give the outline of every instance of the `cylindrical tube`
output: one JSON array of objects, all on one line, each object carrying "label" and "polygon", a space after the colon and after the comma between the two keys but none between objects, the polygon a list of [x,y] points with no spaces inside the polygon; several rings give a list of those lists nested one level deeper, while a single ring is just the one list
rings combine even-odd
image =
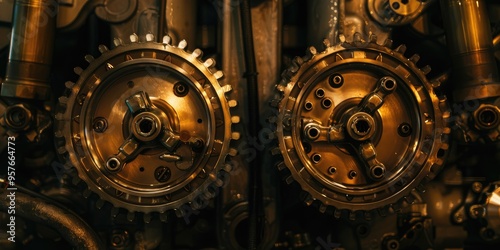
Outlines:
[{"label": "cylindrical tube", "polygon": [[75,214],[64,209],[43,199],[31,196],[18,191],[13,194],[6,189],[0,189],[0,194],[3,198],[0,201],[0,211],[6,212],[9,208],[11,199],[15,199],[16,211],[16,215],[40,224],[51,227],[60,233],[62,237],[76,249],[104,249],[104,245],[98,235],[92,230],[88,224]]},{"label": "cylindrical tube", "polygon": [[196,0],[168,0],[166,6],[166,15],[167,31],[168,35],[172,37],[174,43],[178,43],[180,41],[184,39],[188,42],[188,50],[194,50],[196,42],[197,24],[197,19]]},{"label": "cylindrical tube", "polygon": [[452,58],[453,68],[453,80],[455,84],[453,95],[456,102],[465,101],[473,99],[481,99],[500,95],[498,71],[493,51],[493,46],[489,19],[485,1],[483,0],[440,0],[449,51]]},{"label": "cylindrical tube", "polygon": [[1,96],[8,97],[43,100],[47,99],[50,93],[50,87],[49,80],[52,61],[53,48],[56,25],[56,17],[58,9],[58,4],[56,0],[16,0],[15,5],[13,19],[13,27],[10,48],[9,61],[7,67],[6,78],[1,87]]}]

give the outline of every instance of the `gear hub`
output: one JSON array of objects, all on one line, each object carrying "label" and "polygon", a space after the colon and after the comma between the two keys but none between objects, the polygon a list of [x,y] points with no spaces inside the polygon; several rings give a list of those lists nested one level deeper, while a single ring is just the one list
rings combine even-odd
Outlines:
[{"label": "gear hub", "polygon": [[59,151],[78,172],[78,177],[86,183],[89,189],[99,195],[100,199],[111,203],[116,207],[124,208],[131,212],[164,212],[171,209],[178,209],[188,202],[193,209],[199,209],[207,199],[213,197],[214,188],[223,184],[223,173],[231,170],[225,157],[236,153],[229,145],[231,140],[239,137],[238,133],[231,131],[231,124],[239,121],[238,117],[231,117],[229,108],[235,106],[236,102],[227,100],[225,94],[231,90],[231,85],[221,85],[222,72],[215,69],[213,59],[201,61],[202,52],[198,49],[191,52],[185,50],[187,43],[182,40],[177,46],[171,45],[169,36],[163,37],[163,43],[154,43],[152,35],[146,36],[147,42],[139,42],[137,35],[131,35],[131,44],[124,44],[119,40],[115,40],[116,48],[109,51],[103,44],[99,48],[102,55],[97,58],[86,56],[89,66],[84,70],[76,67],[75,72],[81,76],[76,83],[67,82],[68,95],[61,97],[56,122],[56,135],[60,146]]},{"label": "gear hub", "polygon": [[324,212],[331,206],[336,216],[341,216],[342,210],[363,211],[388,208],[406,197],[425,180],[430,180],[441,167],[448,146],[447,140],[450,130],[447,126],[448,111],[444,100],[440,100],[434,93],[433,86],[425,77],[428,67],[420,69],[415,66],[418,54],[408,59],[403,56],[405,47],[401,46],[394,50],[389,49],[391,41],[387,40],[384,46],[378,45],[375,36],[370,36],[370,43],[359,40],[328,47],[319,54],[314,47],[308,48],[308,56],[295,58],[291,67],[283,73],[283,79],[276,87],[280,93],[274,103],[278,106],[277,127],[277,138],[284,161],[277,166],[281,169],[288,169],[290,173],[287,182],[297,181],[307,194],[306,203],[311,204],[315,201],[320,201],[320,210]]}]

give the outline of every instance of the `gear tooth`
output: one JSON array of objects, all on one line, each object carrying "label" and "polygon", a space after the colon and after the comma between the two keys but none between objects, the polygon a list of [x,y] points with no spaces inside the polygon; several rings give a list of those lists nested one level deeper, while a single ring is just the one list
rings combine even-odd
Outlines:
[{"label": "gear tooth", "polygon": [[325,50],[332,45],[331,44],[331,43],[329,39],[324,39],[323,41],[323,45]]},{"label": "gear tooth", "polygon": [[109,49],[104,45],[102,44],[98,46],[98,49],[101,54],[103,54],[109,51]]},{"label": "gear tooth", "polygon": [[182,209],[180,208],[176,208],[178,209],[174,209],[174,210],[176,217],[180,218],[184,216],[184,213]]},{"label": "gear tooth", "polygon": [[62,132],[63,131],[57,130],[59,131],[55,131],[54,136],[59,139],[64,138],[64,136]]},{"label": "gear tooth", "polygon": [[372,219],[372,215],[371,211],[365,211],[363,212],[364,218],[366,221],[371,221]]},{"label": "gear tooth", "polygon": [[300,67],[304,62],[303,58],[302,57],[298,57],[298,56],[294,58],[293,61],[294,62]]},{"label": "gear tooth", "polygon": [[237,149],[233,148],[230,148],[228,154],[228,155],[233,157],[237,155],[238,153]]},{"label": "gear tooth", "polygon": [[291,175],[289,176],[285,179],[285,181],[288,185],[289,184],[293,183],[295,181]]},{"label": "gear tooth", "polygon": [[75,83],[70,81],[66,81],[65,83],[65,87],[69,89],[72,89],[75,84]]},{"label": "gear tooth", "polygon": [[375,34],[371,34],[369,37],[370,44],[371,43],[375,43],[376,45],[377,41],[377,36]]},{"label": "gear tooth", "polygon": [[153,42],[155,40],[155,36],[153,34],[149,33],[144,37],[146,37],[146,41],[149,42]]},{"label": "gear tooth", "polygon": [[137,34],[134,33],[130,35],[129,38],[129,39],[131,43],[135,43],[139,42],[139,38]]},{"label": "gear tooth", "polygon": [[392,204],[388,206],[388,213],[393,214],[396,212],[393,206],[393,204]]},{"label": "gear tooth", "polygon": [[309,194],[308,193],[304,199],[304,201],[307,206],[311,206],[312,205],[314,201],[313,197]]},{"label": "gear tooth", "polygon": [[183,40],[180,41],[178,45],[178,49],[179,48],[183,50],[185,50],[187,46],[187,41],[183,39]]},{"label": "gear tooth", "polygon": [[388,206],[383,206],[385,207],[381,207],[377,209],[378,214],[382,217],[386,217],[388,214]]},{"label": "gear tooth", "polygon": [[111,211],[111,215],[113,218],[117,218],[116,217],[119,213],[119,208],[117,207],[112,207]]},{"label": "gear tooth", "polygon": [[441,82],[439,81],[432,81],[431,84],[432,87],[435,88],[439,88],[441,84]]},{"label": "gear tooth", "polygon": [[409,61],[413,62],[415,64],[420,60],[420,56],[419,54],[416,54],[412,55],[409,59]]},{"label": "gear tooth", "polygon": [[233,108],[237,106],[238,104],[239,103],[235,100],[229,100],[228,103],[230,108]]},{"label": "gear tooth", "polygon": [[226,172],[231,172],[233,168],[231,164],[224,164],[222,171],[223,170]]},{"label": "gear tooth", "polygon": [[167,222],[168,216],[169,215],[165,212],[161,212],[159,218],[160,216],[160,221],[165,222]]},{"label": "gear tooth", "polygon": [[355,32],[355,34],[353,36],[353,42],[362,42],[362,38],[360,33],[359,32]]},{"label": "gear tooth", "polygon": [[99,198],[96,203],[96,207],[98,210],[102,209],[103,205],[104,207],[105,201]]},{"label": "gear tooth", "polygon": [[319,207],[319,211],[322,213],[325,213],[327,209],[327,206],[325,204],[321,204]]},{"label": "gear tooth", "polygon": [[150,213],[144,213],[143,218],[144,223],[148,224],[150,223],[152,218],[152,214]]},{"label": "gear tooth", "polygon": [[334,212],[333,214],[334,218],[339,219],[341,218],[342,212],[340,209],[336,208],[335,207]]},{"label": "gear tooth", "polygon": [[310,46],[306,51],[307,58],[309,58],[309,59],[313,57],[313,56],[317,54],[317,50],[314,46]]},{"label": "gear tooth", "polygon": [[346,38],[344,34],[339,34],[339,42],[341,43],[345,43],[346,42]]},{"label": "gear tooth", "polygon": [[348,219],[351,221],[355,221],[356,219],[356,213],[353,211],[349,211],[348,215]]},{"label": "gear tooth", "polygon": [[164,45],[170,45],[171,43],[171,37],[167,35],[165,35],[164,37],[163,35],[162,42]]},{"label": "gear tooth", "polygon": [[231,122],[232,124],[236,124],[240,123],[240,117],[238,116],[232,116],[231,118]]},{"label": "gear tooth", "polygon": [[415,189],[420,193],[425,193],[426,191],[424,186],[421,182]]},{"label": "gear tooth", "polygon": [[271,154],[273,155],[277,155],[281,154],[281,152],[279,147],[274,147],[276,148],[271,149]]},{"label": "gear tooth", "polygon": [[133,211],[129,211],[127,214],[127,219],[129,222],[133,222],[135,218],[135,212]]},{"label": "gear tooth", "polygon": [[91,63],[96,59],[91,55],[87,55],[83,58],[89,63]]},{"label": "gear tooth", "polygon": [[424,66],[424,67],[420,69],[423,73],[425,75],[427,75],[429,72],[430,74],[431,68],[429,65],[428,65]]},{"label": "gear tooth", "polygon": [[63,146],[59,147],[57,149],[58,154],[63,154],[67,152],[66,148]]},{"label": "gear tooth", "polygon": [[194,56],[196,58],[201,58],[203,54],[202,50],[197,48],[192,52],[192,56]]},{"label": "gear tooth", "polygon": [[404,44],[402,44],[398,46],[395,50],[395,51],[399,53],[404,54],[406,50],[406,45]]},{"label": "gear tooth", "polygon": [[279,171],[281,171],[285,169],[286,169],[286,164],[285,166],[284,162],[280,162],[275,166],[277,167]]},{"label": "gear tooth", "polygon": [[228,85],[221,86],[221,90],[222,89],[224,93],[227,93],[232,91],[232,86],[228,84]]},{"label": "gear tooth", "polygon": [[81,74],[83,71],[84,70],[80,67],[76,67],[75,66],[74,71],[77,75],[81,75]]},{"label": "gear tooth", "polygon": [[208,58],[207,61],[206,59],[204,63],[203,63],[206,68],[210,68],[214,67],[216,63],[214,59],[212,58]]},{"label": "gear tooth", "polygon": [[[215,72],[214,75],[217,80],[221,79],[223,76],[224,76],[222,71],[219,70]],[[227,86],[231,86],[229,85],[224,85]]]},{"label": "gear tooth", "polygon": [[59,103],[63,104],[67,104],[68,100],[69,99],[65,96],[62,96],[58,98]]},{"label": "gear tooth", "polygon": [[239,140],[240,138],[240,133],[238,132],[232,132],[231,137],[232,140]]},{"label": "gear tooth", "polygon": [[391,39],[385,39],[383,43],[383,46],[390,49],[392,48],[393,42]]},{"label": "gear tooth", "polygon": [[115,46],[116,47],[117,47],[123,44],[123,41],[119,38],[114,38],[113,42]]}]

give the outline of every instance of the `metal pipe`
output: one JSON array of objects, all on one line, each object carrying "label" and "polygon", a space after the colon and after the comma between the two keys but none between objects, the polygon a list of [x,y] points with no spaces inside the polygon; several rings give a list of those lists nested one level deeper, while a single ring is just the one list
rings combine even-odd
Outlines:
[{"label": "metal pipe", "polygon": [[453,79],[455,83],[453,95],[456,102],[499,96],[500,94],[499,75],[493,51],[493,46],[489,19],[485,1],[483,0],[440,0],[448,46],[453,65]]},{"label": "metal pipe", "polygon": [[308,1],[308,14],[310,18],[308,18],[308,44],[314,45],[317,48],[322,48],[323,41],[326,39],[333,45],[338,43],[339,34],[342,24],[340,19],[343,9],[340,2],[343,4],[343,1],[337,0],[330,0],[328,1]]},{"label": "metal pipe", "polygon": [[56,17],[58,10],[58,3],[54,0],[17,0],[15,3],[13,19],[13,26],[10,49],[5,82],[2,83],[0,95],[6,97],[11,97],[44,100],[48,98],[50,93],[50,70],[52,62],[54,39],[56,27]]},{"label": "metal pipe", "polygon": [[14,196],[9,196],[11,191],[2,188],[0,191],[0,196],[3,197],[0,201],[0,210],[4,212],[8,211],[12,197],[14,197],[15,201],[16,216],[19,216],[29,220],[52,228],[59,232],[62,237],[76,249],[105,249],[104,245],[101,240],[88,224],[75,214],[52,203],[45,199],[31,196],[18,191],[16,191]]},{"label": "metal pipe", "polygon": [[161,20],[167,23],[166,28],[174,43],[177,43],[184,39],[188,42],[188,50],[194,50],[196,42],[197,26],[197,10],[196,8],[197,4],[197,0],[168,0],[166,4],[166,20]]}]

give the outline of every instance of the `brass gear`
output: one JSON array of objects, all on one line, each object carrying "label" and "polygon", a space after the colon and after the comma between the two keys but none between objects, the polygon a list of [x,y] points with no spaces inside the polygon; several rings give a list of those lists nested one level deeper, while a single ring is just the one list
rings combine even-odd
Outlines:
[{"label": "brass gear", "polygon": [[230,115],[230,108],[236,106],[236,101],[226,99],[226,94],[232,90],[231,85],[221,85],[222,72],[215,69],[215,61],[210,58],[202,62],[202,50],[196,49],[192,52],[186,51],[187,43],[183,40],[176,46],[170,44],[170,36],[163,37],[163,43],[156,43],[152,34],[146,35],[146,41],[140,42],[138,36],[134,34],[130,36],[131,43],[126,44],[115,38],[116,49],[110,50],[104,45],[98,46],[102,55],[96,59],[89,55],[84,58],[91,64],[85,69],[75,68],[75,72],[80,76],[76,83],[66,82],[66,95],[60,97],[56,117],[56,135],[59,154],[66,159],[66,164],[76,167],[78,177],[88,185],[87,197],[91,191],[99,196],[98,207],[108,200],[116,209],[123,208],[129,211],[129,219],[134,217],[135,212],[144,212],[150,219],[150,213],[157,212],[163,215],[168,210],[176,210],[178,217],[183,215],[186,204],[195,211],[202,208],[208,200],[214,197],[216,189],[223,185],[225,175],[231,168],[226,155],[236,155],[236,150],[230,147],[230,141],[239,139],[239,133],[231,131],[231,124],[239,122],[239,117]]},{"label": "brass gear", "polygon": [[320,212],[331,211],[336,218],[346,215],[353,220],[360,213],[368,217],[375,208],[382,214],[396,210],[404,202],[412,203],[411,190],[423,190],[422,184],[434,177],[443,164],[448,146],[449,125],[447,121],[450,115],[445,98],[438,98],[434,92],[438,82],[430,83],[425,76],[431,69],[427,66],[421,69],[415,66],[420,56],[404,57],[405,45],[393,50],[389,49],[393,41],[386,40],[383,46],[377,44],[377,37],[372,35],[369,42],[362,41],[359,34],[355,34],[353,42],[332,46],[325,40],[325,51],[319,53],[311,46],[304,57],[296,57],[289,68],[283,72],[281,81],[276,87],[279,93],[271,104],[277,107],[276,126],[276,135],[279,147],[273,152],[283,156],[283,162],[278,163],[278,168],[288,173],[286,183],[297,182],[306,194],[305,203],[310,205],[318,201]]}]

